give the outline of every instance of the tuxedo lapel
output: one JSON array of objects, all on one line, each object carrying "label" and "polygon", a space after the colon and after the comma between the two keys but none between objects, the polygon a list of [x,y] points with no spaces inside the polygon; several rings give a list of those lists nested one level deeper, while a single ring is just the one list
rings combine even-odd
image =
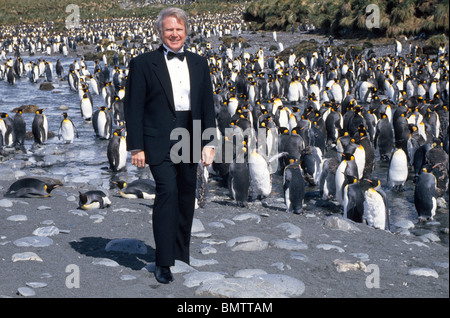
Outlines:
[{"label": "tuxedo lapel", "polygon": [[172,89],[170,77],[163,51],[161,46],[158,50],[160,53],[155,56],[157,56],[153,63],[155,67],[155,74],[164,90],[166,95],[169,102],[169,108],[175,116],[175,109]]}]

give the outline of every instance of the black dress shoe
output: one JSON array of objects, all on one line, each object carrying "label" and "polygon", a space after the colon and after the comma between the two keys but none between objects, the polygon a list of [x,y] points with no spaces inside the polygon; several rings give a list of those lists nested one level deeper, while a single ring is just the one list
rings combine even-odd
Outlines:
[{"label": "black dress shoe", "polygon": [[172,274],[170,270],[170,267],[166,266],[156,266],[155,271],[155,277],[158,282],[163,284],[167,284],[173,281],[174,279]]}]

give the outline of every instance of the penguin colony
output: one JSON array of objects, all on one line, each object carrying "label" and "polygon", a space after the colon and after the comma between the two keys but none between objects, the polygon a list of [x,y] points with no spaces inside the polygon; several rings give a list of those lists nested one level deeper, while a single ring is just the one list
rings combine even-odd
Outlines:
[{"label": "penguin colony", "polygon": [[[232,31],[242,32],[244,25],[233,17],[221,16],[222,24],[214,23],[214,16],[192,17],[192,31],[201,37],[199,43],[194,43],[188,38],[187,49],[206,56],[209,62],[214,93],[219,149],[233,149],[232,160],[217,160],[207,169],[199,168],[199,188],[197,199],[201,207],[204,202],[209,175],[219,180],[239,206],[247,206],[249,200],[262,200],[273,195],[272,180],[274,175],[282,176],[284,202],[288,212],[302,213],[306,191],[318,190],[322,199],[336,202],[342,209],[344,217],[382,229],[389,229],[389,203],[383,189],[400,193],[412,174],[415,188],[414,202],[420,220],[432,220],[436,210],[436,200],[448,191],[448,158],[449,132],[448,117],[449,83],[448,47],[443,45],[436,56],[423,55],[419,47],[411,45],[408,53],[404,52],[396,39],[393,54],[378,56],[372,51],[358,53],[352,46],[342,55],[331,43],[318,44],[316,51],[298,57],[291,51],[287,59],[276,54],[270,56],[261,49],[250,55],[240,43],[212,48],[206,39],[212,35],[230,35]],[[79,96],[80,104],[71,113],[79,113],[83,120],[91,122],[96,138],[108,141],[107,155],[111,171],[116,172],[126,169],[125,131],[123,117],[123,102],[129,59],[156,48],[157,37],[152,27],[153,21],[133,19],[132,21],[112,20],[106,25],[99,21],[87,21],[83,30],[51,35],[37,27],[33,33],[25,35],[25,30],[3,28],[0,76],[3,85],[18,85],[21,78],[26,78],[33,83],[43,80],[49,83],[58,78],[67,82],[67,88]],[[0,119],[0,147],[4,156],[11,147],[24,151],[25,126],[20,108],[12,119],[4,112]],[[59,54],[65,57],[82,41],[95,45],[97,53],[103,52],[103,58],[94,62],[94,70],[89,70],[83,58],[77,59],[65,71],[59,59],[54,67],[44,59],[46,54]],[[123,198],[151,198],[154,185],[120,181],[117,185]],[[34,146],[44,146],[48,137],[48,122],[43,109],[37,109],[32,126]],[[111,203],[100,192],[80,193],[80,208],[105,207]],[[78,133],[66,111],[59,127],[58,138],[65,143],[74,143]],[[372,176],[378,160],[389,166],[385,181]],[[24,53],[44,56],[25,65],[20,56]],[[92,94],[102,95],[104,105],[93,105]],[[113,50],[112,64],[105,54]],[[13,193],[20,193],[15,183]],[[225,156],[223,152],[216,151],[217,156]],[[264,145],[258,144],[258,140],[265,140]],[[15,58],[6,56],[15,52]],[[118,37],[125,40],[119,44]]]}]

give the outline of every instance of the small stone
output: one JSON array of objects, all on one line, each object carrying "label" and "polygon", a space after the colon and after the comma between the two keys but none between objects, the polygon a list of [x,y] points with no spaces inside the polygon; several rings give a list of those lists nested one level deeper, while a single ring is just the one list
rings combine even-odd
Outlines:
[{"label": "small stone", "polygon": [[270,242],[271,246],[282,249],[291,250],[301,250],[308,249],[308,245],[300,241],[289,239],[275,239]]},{"label": "small stone", "polygon": [[29,287],[34,288],[42,288],[47,286],[47,284],[43,282],[28,282],[25,284]]},{"label": "small stone", "polygon": [[104,258],[99,260],[95,260],[91,263],[93,264],[96,265],[101,265],[109,267],[116,267],[120,265],[115,261],[110,259]]},{"label": "small stone", "polygon": [[335,245],[327,244],[320,244],[315,247],[317,248],[326,250],[335,249],[339,252],[341,252],[339,253],[346,252],[342,248]]},{"label": "small stone", "polygon": [[438,278],[439,276],[437,272],[433,269],[427,268],[412,268],[408,270],[408,274],[410,275],[431,277]]},{"label": "small stone", "polygon": [[289,233],[288,238],[294,239],[299,238],[300,238],[302,233],[301,229],[297,226],[291,223],[286,222],[279,225],[275,228],[280,228],[288,232]]},{"label": "small stone", "polygon": [[412,221],[408,220],[402,220],[395,223],[393,224],[397,227],[404,229],[410,229],[415,227],[414,223]]},{"label": "small stone", "polygon": [[291,260],[292,259],[298,260],[306,262],[308,261],[308,257],[305,255],[301,253],[296,252],[292,252],[290,258],[291,256]]},{"label": "small stone", "polygon": [[210,254],[214,254],[218,252],[217,251],[214,247],[210,246],[206,246],[202,248],[201,247],[200,253],[204,255]]},{"label": "small stone", "polygon": [[37,261],[42,262],[42,260],[36,253],[32,252],[25,252],[23,253],[16,253],[12,255],[12,260],[13,262],[22,261]]},{"label": "small stone", "polygon": [[136,277],[132,275],[130,275],[124,274],[126,275],[122,275],[120,278],[120,279],[125,281],[129,280],[133,280],[137,278]]},{"label": "small stone", "polygon": [[50,226],[46,227],[41,227],[36,229],[32,234],[34,235],[41,236],[45,236],[45,237],[49,236],[53,236],[59,234],[59,230],[57,227],[53,226]]},{"label": "small stone", "polygon": [[342,217],[334,216],[329,216],[331,217],[327,217],[325,221],[325,225],[330,228],[332,228],[344,231],[361,231],[356,225],[354,222],[348,219]]},{"label": "small stone", "polygon": [[368,254],[364,253],[353,253],[349,254],[351,255],[356,258],[357,258],[361,261],[368,261],[369,259],[369,258]]},{"label": "small stone", "polygon": [[242,221],[250,219],[255,219],[257,224],[259,224],[261,220],[260,216],[257,215],[253,213],[244,213],[239,215],[238,215],[233,218],[234,221]]},{"label": "small stone", "polygon": [[358,261],[355,263],[350,263],[352,262],[345,260],[337,259],[333,261],[333,263],[339,273],[340,272],[355,271],[360,270],[364,271],[367,269],[366,268],[365,264],[359,261]]},{"label": "small stone", "polygon": [[45,206],[40,206],[36,209],[41,210],[51,210],[51,207]]},{"label": "small stone", "polygon": [[208,224],[208,226],[216,228],[223,228],[225,227],[223,223],[219,222],[212,222]]},{"label": "small stone", "polygon": [[241,278],[251,278],[251,277],[263,275],[267,274],[267,272],[261,269],[241,269],[243,270],[238,270],[234,275],[234,277]]},{"label": "small stone", "polygon": [[13,242],[15,246],[23,247],[27,247],[31,246],[36,247],[44,247],[49,246],[53,244],[53,240],[47,237],[43,236],[32,236],[30,237],[26,237],[18,239]]},{"label": "small stone", "polygon": [[35,296],[36,294],[34,290],[28,287],[19,287],[18,290],[18,294],[22,296],[27,297]]},{"label": "small stone", "polygon": [[205,282],[216,280],[221,280],[226,276],[224,275],[219,273],[213,272],[192,272],[190,273],[185,275],[184,278],[185,280],[183,284],[184,285],[190,288],[193,287],[199,286]]},{"label": "small stone", "polygon": [[252,236],[242,236],[229,240],[226,245],[232,248],[232,251],[258,251],[263,250],[267,248],[269,244],[265,241],[262,241],[260,238]]},{"label": "small stone", "polygon": [[8,221],[20,222],[23,221],[27,221],[28,219],[26,215],[13,215],[7,218]]},{"label": "small stone", "polygon": [[94,220],[94,223],[101,223],[103,221],[104,217],[103,215],[95,214],[96,215],[91,215],[89,218]]},{"label": "small stone", "polygon": [[13,206],[13,202],[11,200],[7,199],[1,199],[0,202],[0,207],[8,208]]},{"label": "small stone", "polygon": [[208,265],[213,265],[218,264],[218,261],[213,259],[207,260],[202,260],[196,259],[192,257],[190,257],[190,264],[195,267],[200,267]]},{"label": "small stone", "polygon": [[216,245],[225,244],[226,242],[225,240],[211,239],[206,239],[202,241],[202,243],[212,245]]},{"label": "small stone", "polygon": [[39,89],[41,90],[50,91],[54,89],[55,88],[51,83],[47,82],[44,82],[40,84]]}]

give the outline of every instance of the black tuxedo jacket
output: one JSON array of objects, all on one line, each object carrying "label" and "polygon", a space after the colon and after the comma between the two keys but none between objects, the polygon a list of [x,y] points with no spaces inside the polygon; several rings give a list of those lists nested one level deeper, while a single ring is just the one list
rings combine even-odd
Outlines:
[{"label": "black tuxedo jacket", "polygon": [[[165,159],[171,148],[170,133],[175,128],[176,116],[171,83],[162,45],[159,49],[139,55],[131,60],[129,70],[124,101],[125,118],[127,130],[127,150],[141,149],[145,151],[146,161],[149,165],[157,165]],[[201,132],[208,128],[216,128],[213,95],[209,68],[206,58],[186,50],[186,56],[190,77],[190,90],[191,112],[192,120],[201,120]],[[202,146],[209,141],[200,141]],[[201,136],[194,136],[194,138],[201,138]]]}]

